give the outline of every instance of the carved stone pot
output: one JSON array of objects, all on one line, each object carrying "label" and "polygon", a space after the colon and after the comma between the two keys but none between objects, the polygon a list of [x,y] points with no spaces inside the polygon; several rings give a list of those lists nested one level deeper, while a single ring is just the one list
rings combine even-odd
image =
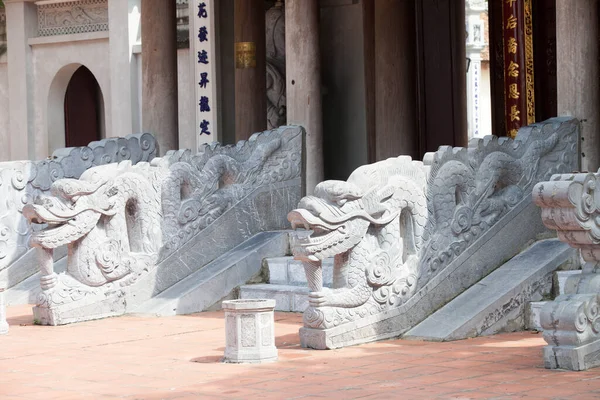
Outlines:
[{"label": "carved stone pot", "polygon": [[6,320],[6,311],[4,299],[4,293],[5,289],[4,288],[0,288],[0,335],[7,334],[9,331],[9,326]]},{"label": "carved stone pot", "polygon": [[242,300],[230,300],[222,302],[222,307],[225,311],[226,331],[226,346],[223,361],[231,363],[258,363],[276,361],[278,353],[275,346],[274,327],[274,314],[275,300],[263,299],[244,299]]}]

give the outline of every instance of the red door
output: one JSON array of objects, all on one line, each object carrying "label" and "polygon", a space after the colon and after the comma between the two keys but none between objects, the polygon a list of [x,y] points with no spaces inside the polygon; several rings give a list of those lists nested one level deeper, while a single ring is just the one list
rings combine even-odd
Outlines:
[{"label": "red door", "polygon": [[73,75],[67,88],[64,105],[65,121],[65,137],[66,147],[72,147],[85,146],[91,142],[101,139],[101,130],[100,126],[101,116],[101,94],[99,86],[91,71],[82,65]]}]

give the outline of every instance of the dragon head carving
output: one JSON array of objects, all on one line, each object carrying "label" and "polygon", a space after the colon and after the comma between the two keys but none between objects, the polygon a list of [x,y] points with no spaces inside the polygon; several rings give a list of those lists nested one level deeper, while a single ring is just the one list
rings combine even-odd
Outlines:
[{"label": "dragon head carving", "polygon": [[346,251],[356,246],[365,236],[370,224],[385,225],[395,218],[399,214],[390,212],[381,201],[393,194],[371,188],[364,193],[358,186],[350,182],[331,180],[317,185],[313,196],[307,196],[301,199],[298,208],[289,213],[288,217],[293,229],[301,227],[312,231],[311,235],[296,238],[294,246],[294,253],[297,258],[304,258],[316,262]]},{"label": "dragon head carving", "polygon": [[114,199],[118,191],[116,187],[110,184],[110,180],[104,179],[94,183],[75,179],[63,179],[53,183],[51,190],[52,196],[38,198],[35,203],[24,206],[23,214],[31,223],[48,224],[48,229],[34,233],[31,240],[33,245],[48,248],[55,248],[69,243],[82,237],[95,227],[102,215],[114,215]]}]

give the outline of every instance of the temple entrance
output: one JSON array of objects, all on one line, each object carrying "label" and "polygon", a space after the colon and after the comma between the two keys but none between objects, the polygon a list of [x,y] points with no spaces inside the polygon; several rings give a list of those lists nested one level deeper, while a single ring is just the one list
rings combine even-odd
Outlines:
[{"label": "temple entrance", "polygon": [[97,81],[91,71],[84,66],[80,66],[75,72],[71,78],[67,87],[64,100],[65,132],[65,143],[67,147],[72,147],[85,146],[93,141],[100,140],[103,135],[104,126],[103,121],[103,99],[101,91]]}]

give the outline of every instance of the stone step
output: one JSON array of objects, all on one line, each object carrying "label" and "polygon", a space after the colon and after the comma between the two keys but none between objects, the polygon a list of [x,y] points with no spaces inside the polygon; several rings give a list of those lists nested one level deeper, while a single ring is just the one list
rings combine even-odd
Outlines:
[{"label": "stone step", "polygon": [[[265,259],[265,261],[268,267],[270,276],[269,283],[276,285],[307,286],[307,281],[303,266],[301,261],[295,260],[291,257],[277,257]],[[333,268],[333,258],[323,260],[322,266],[323,272],[323,285],[330,288],[332,284]]]},{"label": "stone step", "polygon": [[551,293],[554,272],[558,269],[573,269],[579,266],[578,251],[555,239],[539,241],[510,260],[441,308],[418,325],[406,333],[405,338],[417,338],[426,340],[441,341],[457,340],[471,337],[494,334],[499,332],[521,330],[525,329],[526,312],[529,302],[541,300]]},{"label": "stone step", "polygon": [[304,312],[308,305],[308,301],[307,296],[309,292],[309,288],[300,286],[288,285],[264,284],[256,284],[252,285],[244,285],[240,287],[240,299],[272,299],[276,300],[275,310],[289,312]]},{"label": "stone step", "polygon": [[240,245],[211,262],[204,267],[188,276],[139,306],[133,312],[139,314],[151,314],[161,316],[192,313],[206,310],[215,305],[219,305],[222,299],[230,296],[234,289],[246,283],[261,273],[263,259],[286,254],[288,247],[288,232],[284,231],[266,232],[257,234]]}]

